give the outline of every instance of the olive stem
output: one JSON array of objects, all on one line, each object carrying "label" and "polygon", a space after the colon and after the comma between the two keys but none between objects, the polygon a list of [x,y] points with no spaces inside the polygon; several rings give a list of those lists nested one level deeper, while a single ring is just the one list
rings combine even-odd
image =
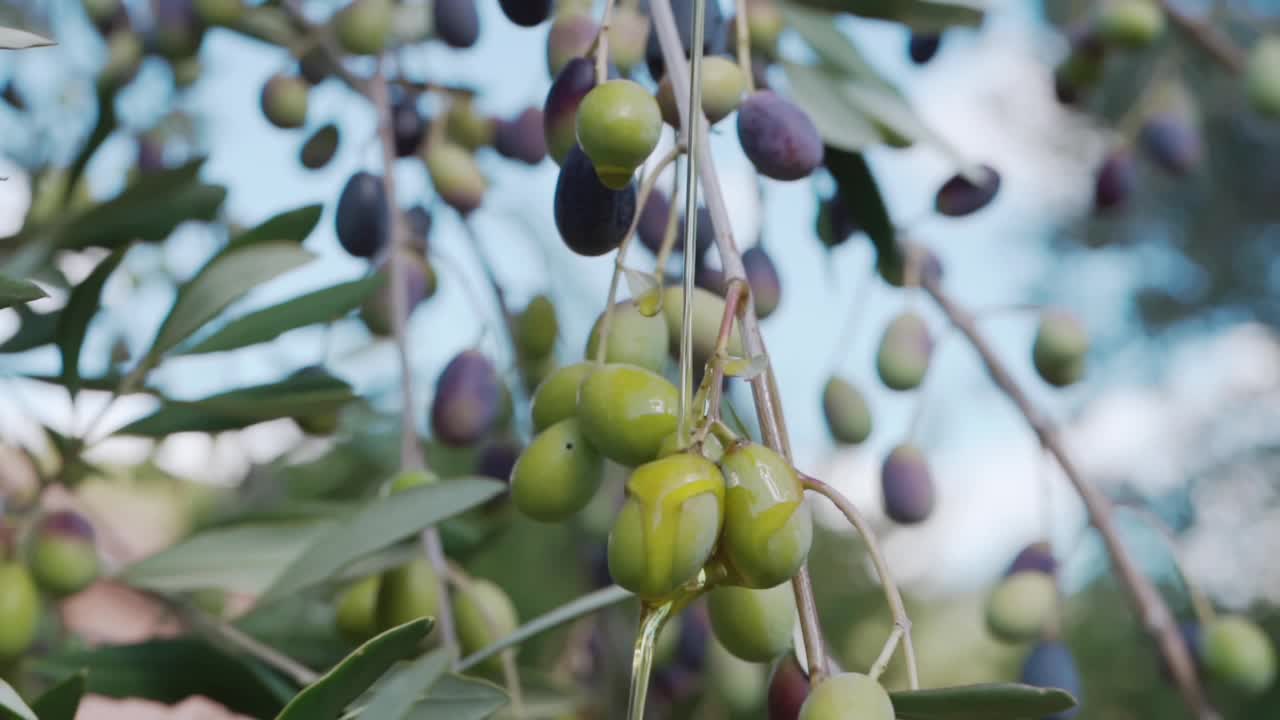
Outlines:
[{"label": "olive stem", "polygon": [[678,163],[674,180],[662,242],[655,263],[655,274],[663,276],[671,255],[674,250],[679,216],[678,207],[676,203],[681,187],[681,168]]},{"label": "olive stem", "polygon": [[1156,532],[1168,552],[1185,590],[1197,620],[1203,627],[1207,627],[1216,617],[1216,613],[1211,603],[1196,583],[1192,581],[1184,563],[1173,532],[1163,520],[1146,508],[1121,503],[1117,507],[1133,513]]},{"label": "olive stem", "polygon": [[190,624],[200,627],[250,656],[281,672],[302,686],[308,686],[320,679],[320,674],[285,654],[256,639],[227,622],[209,615],[192,604],[177,599],[157,592],[146,592],[145,594],[166,606]]},{"label": "olive stem", "polygon": [[[518,720],[523,719],[526,715],[521,682],[515,660],[514,645],[501,651],[500,656],[505,686],[510,696],[513,716]],[[473,579],[455,563],[448,563],[448,579],[463,595],[472,591]],[[496,634],[497,628],[495,620],[488,608],[478,600],[475,604],[490,631]]]},{"label": "olive stem", "polygon": [[1189,39],[1226,70],[1234,74],[1243,74],[1247,61],[1243,50],[1228,36],[1211,25],[1193,17],[1177,7],[1173,0],[1161,0],[1161,5],[1169,21],[1187,35]]},{"label": "olive stem", "polygon": [[595,40],[595,62],[596,84],[604,84],[608,78],[609,32],[611,25],[615,0],[606,0],[599,29]]},{"label": "olive stem", "polygon": [[904,635],[903,627],[895,624],[880,654],[874,662],[868,672],[869,677],[874,680],[878,680],[883,674],[897,649],[900,642]]},{"label": "olive stem", "polygon": [[695,431],[693,439],[693,444],[699,444],[704,441],[709,431],[718,423],[722,426],[721,415],[722,391],[725,373],[725,364],[729,358],[727,349],[735,318],[741,310],[743,298],[749,294],[749,287],[741,279],[735,279],[729,283],[725,298],[725,304],[713,354],[704,373],[704,385],[707,389],[706,400],[706,414]]},{"label": "olive stem", "polygon": [[662,171],[678,158],[685,148],[677,144],[650,169],[644,174],[638,194],[635,213],[619,247],[615,259],[615,265],[611,279],[605,308],[599,331],[600,333],[594,360],[598,364],[604,364],[607,356],[613,312],[620,278],[625,266],[625,257],[637,228],[644,208]]},{"label": "olive stem", "polygon": [[1143,575],[1123,545],[1112,515],[1112,507],[1108,499],[1081,475],[1061,439],[1056,425],[1035,407],[978,328],[973,316],[951,298],[941,286],[939,278],[927,273],[923,280],[923,287],[951,323],[963,333],[979,356],[995,384],[1016,406],[1040,442],[1054,457],[1082,500],[1092,523],[1102,537],[1118,578],[1127,591],[1145,629],[1156,643],[1187,706],[1201,720],[1215,720],[1220,717],[1209,703],[1202,689],[1188,648],[1173,622],[1171,612],[1150,580]]},{"label": "olive stem", "polygon": [[752,69],[750,46],[750,39],[746,0],[737,0],[735,21],[737,48],[737,58],[746,83],[747,95],[754,93],[754,75]]},{"label": "olive stem", "polygon": [[[381,141],[385,206],[390,223],[389,255],[387,262],[390,279],[392,327],[400,373],[401,413],[400,444],[400,463],[403,470],[428,469],[416,430],[415,398],[413,390],[413,372],[408,350],[409,342],[407,325],[408,303],[404,260],[408,244],[407,229],[396,202],[394,125],[388,88],[380,61],[369,87],[369,99],[378,115],[378,135]],[[437,577],[437,588],[441,600],[438,620],[444,644],[454,658],[458,657],[458,645],[446,581],[447,565],[438,531],[433,525],[421,532],[421,543]]]},{"label": "olive stem", "polygon": [[[899,588],[893,579],[881,548],[873,530],[857,508],[841,493],[832,486],[800,471],[804,487],[827,498],[840,510],[862,538],[878,574],[885,596],[894,620],[895,632],[891,634],[882,653],[882,660],[885,653],[892,654],[893,647],[898,641],[896,635],[899,630],[907,665],[910,690],[919,689],[918,671],[911,631],[911,624]],[[881,665],[878,658],[876,665]]]},{"label": "olive stem", "polygon": [[[685,180],[684,268],[682,290],[682,322],[679,355],[680,390],[677,437],[682,444],[689,436],[689,420],[692,383],[693,292],[696,267],[697,198],[698,194],[697,169],[699,158],[699,151],[703,150],[701,122],[696,122],[688,127],[687,142],[690,152],[687,160]],[[688,106],[697,118],[702,119],[702,59],[706,0],[694,0],[693,7],[692,38],[690,50]],[[668,76],[675,72],[676,68],[669,68]]]},{"label": "olive stem", "polygon": [[[774,374],[755,313],[753,300],[748,298],[742,323],[744,347],[750,357],[763,357],[766,363],[766,372],[751,381],[754,404],[766,444],[790,459],[791,451],[781,404],[777,396]],[[706,119],[701,112],[690,112],[701,107],[690,102],[689,78],[684,70],[687,61],[669,0],[659,0],[650,4],[652,23],[671,82],[683,133],[688,137],[705,132]],[[733,236],[727,208],[709,147],[705,143],[690,147],[691,157],[697,156],[697,170],[702,179],[705,201],[715,232],[715,239],[726,280],[737,278],[746,281],[745,269]],[[826,675],[827,658],[807,567],[803,565],[792,581],[809,663],[811,683],[816,684]],[[694,45],[701,49],[701,38]]]}]

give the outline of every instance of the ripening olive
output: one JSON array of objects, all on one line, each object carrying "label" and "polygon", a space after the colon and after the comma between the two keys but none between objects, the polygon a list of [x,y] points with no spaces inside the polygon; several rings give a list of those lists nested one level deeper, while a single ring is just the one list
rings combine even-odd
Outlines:
[{"label": "ripening olive", "polygon": [[866,440],[871,433],[873,425],[872,418],[865,398],[858,388],[846,380],[834,375],[826,383],[823,390],[822,402],[824,415],[830,433],[837,442],[843,444],[858,444]]},{"label": "ripening olive", "polygon": [[1128,146],[1119,146],[1107,153],[1095,176],[1094,205],[1096,211],[1104,213],[1123,207],[1136,188],[1138,181],[1137,164],[1133,153]]},{"label": "ripening olive", "polygon": [[142,43],[134,32],[123,31],[111,34],[107,42],[107,58],[103,65],[98,78],[99,86],[105,88],[119,88],[129,83],[136,75],[142,60],[143,52]]},{"label": "ripening olive", "polygon": [[439,142],[428,146],[425,152],[425,162],[436,192],[443,200],[463,215],[467,215],[482,204],[487,187],[487,182],[472,154],[462,147],[448,142]]},{"label": "ripening olive", "polygon": [[[464,654],[471,654],[484,648],[515,631],[519,625],[518,615],[510,598],[500,586],[486,579],[472,578],[453,598],[453,607],[459,643]],[[478,665],[477,669],[483,672],[494,673],[501,671],[501,659],[498,654]]]},{"label": "ripening olive", "polygon": [[481,147],[492,145],[497,127],[494,119],[478,112],[472,99],[466,96],[453,98],[445,118],[447,136],[451,141],[468,150],[473,151]]},{"label": "ripening olive", "polygon": [[771,90],[763,89],[753,93],[741,103],[737,120],[739,141],[745,154],[759,172],[769,178],[785,181],[799,180],[810,175],[822,162],[824,155],[822,140],[812,120],[804,110]]},{"label": "ripening olive", "polygon": [[802,706],[810,691],[809,680],[793,654],[786,654],[775,667],[769,681],[767,700],[769,720],[797,720]]},{"label": "ripening olive", "polygon": [[83,5],[90,20],[97,24],[108,20],[115,16],[123,7],[122,0],[84,0]]},{"label": "ripening olive", "polygon": [[982,178],[977,181],[971,179],[963,173],[957,173],[947,180],[938,190],[935,197],[935,211],[946,217],[963,217],[976,212],[988,206],[998,193],[1001,185],[1001,177],[998,171],[985,164],[977,168]]},{"label": "ripening olive", "polygon": [[1036,639],[1057,609],[1058,591],[1053,577],[1040,572],[1024,571],[1005,578],[994,589],[986,601],[985,615],[987,627],[994,637],[1004,642],[1015,643]]},{"label": "ripening olive", "polygon": [[549,353],[541,358],[533,358],[526,356],[517,356],[517,362],[522,384],[526,392],[531,395],[547,377],[562,367],[554,353]]},{"label": "ripening olive", "polygon": [[558,321],[554,305],[546,295],[540,294],[533,298],[515,320],[515,332],[520,351],[532,357],[543,357],[553,349],[558,332]]},{"label": "ripening olive", "polygon": [[813,688],[800,711],[798,720],[848,720],[854,718],[858,720],[895,720],[894,708],[888,693],[877,681],[866,675],[852,672],[845,672],[830,677]]},{"label": "ripening olive", "polygon": [[1019,552],[1010,564],[1005,573],[1006,577],[1022,571],[1034,571],[1053,576],[1057,570],[1057,562],[1053,554],[1051,545],[1047,542],[1039,541],[1030,544]]},{"label": "ripening olive", "polygon": [[261,108],[265,117],[276,127],[284,129],[300,128],[306,123],[309,87],[301,78],[279,74],[270,77],[263,88],[261,96]]},{"label": "ripening olive", "polygon": [[340,138],[340,133],[336,124],[328,123],[315,131],[302,147],[300,153],[300,163],[308,169],[314,170],[322,168],[330,162],[336,153]]},{"label": "ripening olive", "polygon": [[1276,673],[1276,658],[1272,641],[1260,627],[1246,617],[1238,616],[1225,616],[1217,619],[1205,628],[1204,643],[1204,664],[1210,676],[1215,680],[1240,693],[1252,696],[1261,694],[1272,686]]},{"label": "ripening olive", "polygon": [[[405,273],[406,321],[417,306],[434,295],[437,288],[437,276],[432,266],[416,253],[406,250],[399,250],[404,256],[404,261],[398,266]],[[383,278],[382,283],[367,297],[360,307],[359,316],[371,333],[384,337],[393,336],[392,303],[390,272],[390,264],[384,260],[379,271]]]},{"label": "ripening olive", "polygon": [[560,75],[565,67],[578,58],[585,60],[584,56],[593,43],[598,32],[598,25],[588,12],[561,12],[552,24],[547,37],[547,46],[546,57],[549,74],[554,77]]},{"label": "ripening olive", "polygon": [[427,558],[420,557],[382,574],[377,585],[376,610],[375,614],[377,631],[381,632],[422,617],[435,617],[439,610],[439,592],[438,577]]},{"label": "ripening olive", "polygon": [[895,317],[884,331],[877,353],[877,372],[884,385],[891,389],[901,391],[911,390],[919,386],[927,372],[933,347],[933,343],[924,319],[909,310]]},{"label": "ripening olive", "polygon": [[[713,125],[737,110],[746,91],[746,79],[739,65],[731,59],[721,56],[711,56],[704,59],[702,66],[702,107],[709,123]],[[664,77],[658,86],[657,97],[663,120],[674,127],[680,127],[677,101],[674,95],[673,85],[669,77]]]},{"label": "ripening olive", "polygon": [[784,17],[775,3],[771,0],[747,0],[746,7],[750,47],[753,53],[760,53],[767,57],[774,57],[777,52],[778,39],[785,25]]},{"label": "ripening olive", "polygon": [[710,557],[721,529],[723,517],[724,479],[714,463],[698,455],[683,453],[650,462],[635,469],[627,483],[628,496],[610,532],[608,544],[608,564],[610,573],[616,583],[646,599],[661,599],[696,577]]},{"label": "ripening olive", "polygon": [[926,457],[916,446],[908,444],[897,445],[886,457],[881,468],[881,485],[885,514],[899,524],[916,524],[924,521],[931,515],[935,502],[935,490],[931,472]]},{"label": "ripening olive", "polygon": [[581,148],[575,144],[569,151],[563,162],[554,193],[553,207],[556,226],[566,246],[577,254],[592,257],[606,254],[619,247],[630,227],[636,211],[636,184],[631,180],[620,190],[612,189],[603,183],[595,167]]},{"label": "ripening olive", "polygon": [[579,396],[578,415],[584,435],[604,456],[623,465],[636,466],[654,459],[663,440],[676,429],[679,394],[675,387],[660,375],[635,365],[608,364],[599,367],[589,374],[581,385]]},{"label": "ripening olive", "polygon": [[[1021,670],[1020,681],[1025,684],[1037,687],[1048,687],[1062,689],[1079,699],[1082,691],[1082,684],[1080,674],[1070,650],[1062,642],[1052,641],[1044,641],[1037,644],[1025,660]],[[1043,717],[1043,720],[1067,720],[1076,716],[1080,709],[1079,705],[1069,709]]]},{"label": "ripening olive", "polygon": [[217,25],[230,26],[238,20],[244,11],[244,6],[242,0],[194,0],[194,7],[202,22],[209,26]]},{"label": "ripening olive", "polygon": [[426,133],[428,124],[426,119],[420,111],[417,94],[405,93],[394,99],[391,109],[391,123],[396,156],[402,158],[409,157],[416,154]]},{"label": "ripening olive", "polygon": [[493,141],[494,147],[501,155],[510,159],[519,160],[530,165],[539,165],[548,153],[544,129],[544,114],[542,109],[530,106],[510,120],[500,119],[496,122]]},{"label": "ripening olive", "polygon": [[380,582],[380,576],[374,575],[362,579],[350,585],[341,592],[336,601],[336,626],[341,635],[353,644],[361,644],[378,633],[377,610]]},{"label": "ripening olive", "polygon": [[27,568],[17,563],[0,561],[0,661],[12,660],[24,653],[33,643],[36,635],[41,604],[35,584]]},{"label": "ripening olive", "polygon": [[71,511],[58,511],[47,514],[40,522],[36,530],[34,540],[28,549],[28,565],[35,580],[42,590],[54,596],[67,596],[81,591],[97,578],[99,571],[99,561],[94,541],[94,530],[87,520],[79,514]]},{"label": "ripening olive", "polygon": [[335,35],[342,49],[353,55],[378,55],[385,49],[392,34],[394,21],[393,3],[389,0],[352,0],[352,2],[337,13],[334,20]]},{"label": "ripening olive", "polygon": [[198,16],[191,0],[155,0],[152,4],[152,27],[148,42],[149,46],[161,56],[171,61],[190,57],[196,54],[203,38],[205,27]]},{"label": "ripening olive", "polygon": [[[705,364],[714,352],[726,304],[724,299],[702,288],[696,288],[692,294],[693,350],[694,360],[697,365]],[[683,289],[677,285],[664,289],[663,312],[666,316],[670,347],[674,350],[678,349],[683,327]],[[742,356],[744,352],[738,324],[734,323],[729,339],[727,350],[731,355]]]},{"label": "ripening olive", "polygon": [[540,432],[520,456],[511,474],[511,494],[516,508],[529,517],[544,522],[559,522],[582,510],[595,494],[601,483],[604,470],[603,459],[599,453],[583,436],[579,422],[575,417],[560,421]]},{"label": "ripening olive", "polygon": [[908,55],[915,64],[925,64],[932,60],[939,50],[942,37],[940,33],[928,33],[912,32],[909,40]]},{"label": "ripening olive", "polygon": [[[665,316],[659,313],[650,317],[641,312],[634,302],[629,300],[616,303],[610,320],[609,339],[605,362],[635,365],[660,373],[666,368],[668,355],[668,332]],[[600,330],[604,314],[600,314],[592,328],[588,341],[585,357],[589,360],[595,360],[600,338]]]},{"label": "ripening olive", "polygon": [[372,258],[381,252],[388,242],[390,222],[383,179],[364,171],[359,171],[351,176],[340,195],[335,213],[335,230],[340,245],[353,257]]},{"label": "ripening olive", "polygon": [[803,503],[803,488],[795,470],[780,454],[761,444],[746,442],[729,447],[719,463],[726,482],[724,531],[719,545],[736,582],[751,588],[769,588],[785,581],[794,575],[805,562],[812,540],[813,529],[810,509]]},{"label": "ripening olive", "polygon": [[643,60],[645,48],[650,31],[648,16],[627,5],[615,5],[608,32],[610,61],[621,72],[626,74]]},{"label": "ripening olive", "polygon": [[1149,46],[1163,33],[1165,25],[1165,11],[1155,0],[1110,0],[1099,4],[1100,12],[1096,25],[1099,37],[1107,44],[1130,49],[1141,49]]},{"label": "ripening olive", "polygon": [[193,57],[171,62],[171,68],[175,87],[179,89],[186,89],[192,87],[201,78],[202,66],[197,57]]},{"label": "ripening olive", "polygon": [[531,412],[534,430],[540,432],[565,419],[575,417],[577,412],[579,397],[579,390],[583,382],[596,366],[592,362],[582,362],[556,369],[538,385],[531,401]]},{"label": "ripening olive", "polygon": [[826,247],[831,248],[844,243],[851,235],[860,230],[858,223],[851,215],[845,203],[838,192],[821,202],[815,221],[815,230],[820,240]]},{"label": "ripening olive", "polygon": [[576,114],[576,135],[578,143],[590,159],[601,181],[606,187],[617,190],[627,187],[635,171],[652,153],[661,135],[662,125],[661,112],[653,96],[642,86],[630,80],[610,80],[595,87],[583,99]]},{"label": "ripening olive", "polygon": [[577,143],[576,130],[577,111],[583,99],[596,85],[595,69],[591,61],[583,57],[575,57],[566,61],[562,69],[557,73],[545,99],[543,109],[543,131],[548,152],[558,164],[563,164],[570,152]]},{"label": "ripening olive", "polygon": [[436,438],[443,443],[454,447],[470,445],[478,441],[497,424],[501,410],[502,396],[501,381],[491,361],[477,350],[467,350],[454,357],[439,376],[431,409],[431,422]]},{"label": "ripening olive", "polygon": [[1272,119],[1280,118],[1280,36],[1265,36],[1256,42],[1249,55],[1246,71],[1246,93],[1253,107],[1261,114]]},{"label": "ripening olive", "polygon": [[767,319],[777,308],[781,300],[780,276],[774,262],[762,245],[758,244],[745,251],[742,255],[742,263],[749,286],[757,317],[762,320]]},{"label": "ripening olive", "polygon": [[433,27],[436,34],[447,45],[456,49],[465,49],[474,46],[479,39],[480,29],[480,22],[475,0],[437,0],[432,4],[433,16]]},{"label": "ripening olive", "polygon": [[1071,314],[1061,311],[1049,311],[1042,314],[1033,345],[1033,363],[1038,373],[1046,382],[1057,387],[1067,386],[1079,380],[1084,374],[1086,357],[1089,346],[1089,337],[1081,323]]},{"label": "ripening olive", "polygon": [[726,649],[739,658],[752,662],[769,662],[791,648],[796,611],[793,591],[789,583],[784,582],[773,587],[758,589],[730,586],[717,587],[708,594],[708,606],[712,628],[715,636]]},{"label": "ripening olive", "polygon": [[1169,111],[1154,114],[1146,119],[1140,132],[1139,140],[1148,157],[1156,164],[1169,173],[1178,176],[1186,175],[1201,165],[1204,155],[1203,140],[1200,129],[1192,118]]},{"label": "ripening olive", "polygon": [[553,4],[552,0],[500,0],[499,4],[504,14],[514,23],[522,27],[533,27],[543,22],[550,16]]}]

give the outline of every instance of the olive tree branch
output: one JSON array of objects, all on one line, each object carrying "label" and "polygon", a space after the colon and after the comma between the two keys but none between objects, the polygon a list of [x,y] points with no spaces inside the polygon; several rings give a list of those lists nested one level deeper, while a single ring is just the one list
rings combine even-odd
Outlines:
[{"label": "olive tree branch", "polygon": [[1167,552],[1181,581],[1198,622],[1206,627],[1216,618],[1216,613],[1210,601],[1192,580],[1182,560],[1182,555],[1173,532],[1161,518],[1146,508],[1122,503],[1117,505],[1118,509],[1129,511],[1139,518],[1147,525],[1156,532]]},{"label": "olive tree branch", "polygon": [[911,623],[899,589],[890,572],[889,568],[874,532],[868,523],[851,501],[829,484],[804,473],[800,474],[804,487],[825,497],[837,507],[863,539],[881,582],[885,597],[893,617],[894,629],[870,672],[871,678],[877,678],[887,665],[900,639],[902,643],[907,665],[910,690],[919,689],[918,671],[911,631]]},{"label": "olive tree branch", "polygon": [[[413,390],[412,367],[409,359],[407,320],[409,309],[405,271],[405,255],[408,245],[407,227],[396,201],[394,128],[389,90],[380,64],[369,86],[368,98],[378,114],[378,134],[380,138],[384,173],[384,195],[390,228],[388,266],[390,282],[392,325],[401,378],[401,427],[400,460],[403,470],[426,469],[425,458],[416,433],[415,397]],[[458,645],[446,578],[448,568],[438,530],[433,526],[422,531],[421,540],[425,552],[435,572],[441,600],[438,619],[445,648],[456,658]]]},{"label": "olive tree branch", "polygon": [[[767,370],[751,380],[754,403],[766,443],[790,459],[790,446],[773,371],[754,310],[754,301],[748,296],[742,324],[745,348],[751,357],[764,357]],[[705,132],[706,120],[699,106],[694,113],[690,103],[688,67],[669,0],[658,0],[650,5],[653,25],[671,81],[681,123],[686,137],[693,137],[692,128]],[[727,208],[709,147],[703,143],[691,149],[691,157],[696,156],[706,205],[710,214],[726,281],[736,278],[745,281],[746,277],[740,254],[734,241]],[[802,567],[792,581],[800,618],[811,682],[817,684],[827,673],[827,661],[807,566]],[[702,37],[693,41],[700,46]],[[692,252],[692,247],[686,247],[686,252]]]},{"label": "olive tree branch", "polygon": [[[698,188],[697,169],[705,135],[700,121],[687,126],[690,131],[686,136],[690,153],[686,161],[685,180],[684,270],[682,280],[682,321],[679,354],[679,408],[677,437],[680,444],[688,440],[692,383],[693,295],[696,266],[696,235],[698,218],[697,207]],[[706,0],[695,0],[693,7],[692,40],[690,49],[688,107],[696,109],[695,117],[700,120],[702,116],[702,63]],[[669,66],[667,75],[679,74],[676,68]]]},{"label": "olive tree branch", "polygon": [[1107,498],[1082,476],[1063,443],[1055,424],[1034,406],[979,330],[972,314],[954,301],[941,286],[939,277],[925,272],[921,285],[948,319],[966,338],[978,354],[996,385],[1016,406],[1041,443],[1054,457],[1084,503],[1092,524],[1101,535],[1119,580],[1126,589],[1146,630],[1156,643],[1170,670],[1186,705],[1200,720],[1216,720],[1219,716],[1209,704],[1200,685],[1190,654],[1173,621],[1172,614],[1152,583],[1142,573],[1124,547],[1112,517],[1112,507]]},{"label": "olive tree branch", "polygon": [[1192,16],[1177,7],[1173,0],[1161,0],[1161,5],[1169,21],[1181,31],[1196,45],[1215,61],[1231,73],[1240,74],[1246,69],[1246,57],[1244,51],[1240,48],[1227,36],[1208,23]]}]

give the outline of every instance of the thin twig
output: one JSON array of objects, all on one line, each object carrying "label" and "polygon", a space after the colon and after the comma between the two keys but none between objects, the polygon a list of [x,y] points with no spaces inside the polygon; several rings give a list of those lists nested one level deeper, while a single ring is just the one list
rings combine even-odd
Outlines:
[{"label": "thin twig", "polygon": [[225,621],[213,617],[193,605],[157,592],[148,592],[147,595],[169,608],[189,623],[201,627],[236,648],[285,674],[301,686],[311,685],[320,678],[320,674],[287,655],[256,639]]},{"label": "thin twig", "polygon": [[[910,621],[899,589],[891,574],[874,532],[858,510],[843,494],[827,483],[806,474],[800,473],[805,488],[822,495],[832,502],[845,516],[862,538],[875,567],[894,621],[895,628],[901,631],[901,637],[908,671],[910,689],[914,690],[920,688]],[[885,652],[891,652],[892,646],[897,643],[897,633],[891,633]]]},{"label": "thin twig", "polygon": [[1118,508],[1131,512],[1140,518],[1157,533],[1166,549],[1183,586],[1198,621],[1202,627],[1206,627],[1216,618],[1216,613],[1210,601],[1191,578],[1185,567],[1174,533],[1165,522],[1154,513],[1145,508],[1121,503]]},{"label": "thin twig", "polygon": [[747,94],[754,92],[754,75],[752,66],[748,15],[747,0],[736,0],[736,30],[737,58],[746,83]]},{"label": "thin twig", "polygon": [[612,22],[612,17],[615,4],[614,0],[606,0],[599,29],[598,28],[595,44],[595,60],[596,84],[603,84],[608,80],[609,38],[608,36]]},{"label": "thin twig", "polygon": [[1174,624],[1171,612],[1148,578],[1143,575],[1124,547],[1112,517],[1112,508],[1107,498],[1081,475],[1061,439],[1055,425],[1034,406],[979,330],[972,314],[957,304],[941,286],[938,278],[926,273],[922,285],[952,324],[963,333],[982,360],[994,382],[1016,406],[1041,443],[1055,458],[1083,501],[1091,522],[1102,537],[1118,577],[1125,587],[1146,630],[1157,644],[1187,706],[1199,719],[1208,720],[1219,717],[1204,695],[1186,644]]},{"label": "thin twig", "polygon": [[[400,459],[403,470],[426,469],[426,461],[416,433],[415,397],[413,392],[412,369],[409,357],[407,320],[409,308],[406,292],[405,260],[408,249],[408,232],[396,202],[395,167],[395,141],[390,96],[380,64],[370,86],[369,98],[377,113],[384,171],[384,194],[390,226],[390,243],[388,264],[392,305],[392,324],[401,378],[401,430]],[[421,532],[421,543],[437,577],[438,590],[441,601],[437,619],[445,646],[456,659],[458,645],[446,580],[447,566],[438,530],[433,526]]]},{"label": "thin twig", "polygon": [[1179,9],[1173,0],[1161,0],[1161,4],[1169,21],[1187,35],[1189,39],[1223,67],[1234,74],[1240,74],[1244,72],[1247,63],[1245,53],[1227,36],[1209,24],[1198,19]]},{"label": "thin twig", "polygon": [[695,109],[693,114],[699,121],[690,126],[687,141],[689,152],[685,169],[684,269],[682,281],[682,321],[679,354],[679,408],[677,437],[682,444],[688,440],[690,407],[692,390],[693,338],[693,294],[697,254],[696,249],[698,180],[697,169],[704,134],[701,127],[702,89],[701,71],[705,25],[705,7],[707,0],[695,0],[693,7],[694,16],[692,26],[694,40],[691,44],[691,59],[688,73],[690,80],[688,107]]},{"label": "thin twig", "polygon": [[[742,322],[745,349],[750,357],[763,357],[767,365],[765,372],[751,381],[754,402],[766,444],[790,458],[790,445],[771,365],[755,313],[753,300],[749,298]],[[650,4],[653,26],[672,85],[682,129],[687,137],[691,136],[690,130],[697,127],[704,134],[706,119],[701,112],[691,112],[687,63],[670,3],[659,0]],[[746,281],[746,276],[740,254],[734,241],[728,211],[710,150],[705,142],[695,149],[704,199],[715,230],[715,240],[727,281],[737,278]],[[827,673],[827,661],[807,567],[802,567],[792,581],[798,608],[812,683],[817,684]]]},{"label": "thin twig", "polygon": [[[367,81],[348,70],[343,63],[343,55],[332,38],[321,28],[307,18],[299,0],[282,0],[280,6],[290,17],[293,22],[301,27],[305,33],[319,37],[318,45],[325,51],[335,75],[359,94],[369,97],[376,91]],[[381,82],[385,85],[385,80],[375,80],[374,84]]]}]

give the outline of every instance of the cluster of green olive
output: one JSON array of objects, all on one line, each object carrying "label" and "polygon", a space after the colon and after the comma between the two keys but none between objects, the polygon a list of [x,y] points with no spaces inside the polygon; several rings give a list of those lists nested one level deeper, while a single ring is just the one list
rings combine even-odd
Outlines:
[{"label": "cluster of green olive", "polygon": [[41,595],[58,600],[79,592],[89,586],[99,575],[99,560],[92,527],[84,517],[72,511],[53,511],[40,516],[20,540],[9,527],[0,525],[0,667],[18,659],[36,642],[44,602]]}]

